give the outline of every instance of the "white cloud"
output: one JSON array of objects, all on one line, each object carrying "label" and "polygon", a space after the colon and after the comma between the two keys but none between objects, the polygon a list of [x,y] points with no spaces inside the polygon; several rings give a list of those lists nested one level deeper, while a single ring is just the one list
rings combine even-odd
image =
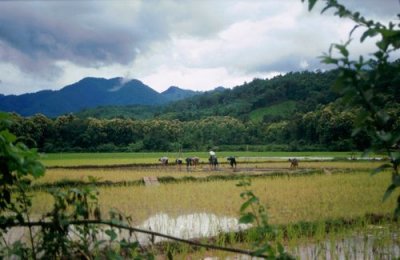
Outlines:
[{"label": "white cloud", "polygon": [[[213,89],[219,86],[232,87],[242,84],[247,81],[248,82],[255,78],[269,78],[282,73],[278,72],[260,73],[246,74],[242,74],[238,72],[230,72],[223,67],[207,68],[170,67],[162,65],[153,73],[143,77],[142,81],[146,84],[153,87],[158,91],[161,92],[165,90],[170,86],[179,86],[186,89],[192,89],[204,91]],[[165,82],[169,82],[169,85],[165,85]]]},{"label": "white cloud", "polygon": [[45,89],[54,89],[53,83],[51,79],[40,77],[38,77],[34,74],[26,73],[13,64],[12,63],[0,62],[0,94],[10,95],[11,94],[18,94],[31,93],[39,91]]},{"label": "white cloud", "polygon": [[305,70],[306,69],[309,67],[309,62],[308,64],[307,60],[302,60],[299,65],[300,68]]}]

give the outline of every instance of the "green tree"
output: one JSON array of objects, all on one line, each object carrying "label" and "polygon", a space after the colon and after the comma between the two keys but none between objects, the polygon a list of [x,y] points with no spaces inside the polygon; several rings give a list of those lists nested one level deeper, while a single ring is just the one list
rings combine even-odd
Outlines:
[{"label": "green tree", "polygon": [[[325,0],[323,12],[327,10],[334,10],[334,15],[351,20],[356,24],[349,34],[349,40],[343,44],[332,44],[328,53],[322,56],[322,62],[336,66],[339,74],[333,88],[342,95],[344,104],[350,109],[357,109],[355,134],[364,130],[371,138],[371,150],[378,151],[385,151],[390,159],[391,164],[383,164],[377,171],[387,168],[392,168],[392,182],[383,196],[385,200],[400,184],[400,177],[398,169],[400,162],[400,126],[399,122],[400,84],[400,61],[391,60],[400,48],[400,22],[390,22],[386,25],[363,17],[359,12],[353,12],[335,0]],[[355,30],[363,30],[360,39],[361,43],[370,38],[376,41],[376,50],[367,57],[361,56],[356,59],[352,59],[348,48],[352,41],[351,38]],[[313,9],[318,0],[308,0],[309,10]],[[395,212],[396,217],[400,215],[400,194]]]}]

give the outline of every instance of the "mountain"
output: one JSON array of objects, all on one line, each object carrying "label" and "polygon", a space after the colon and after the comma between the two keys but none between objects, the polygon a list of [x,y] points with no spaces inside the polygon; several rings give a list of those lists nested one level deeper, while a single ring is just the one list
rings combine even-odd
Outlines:
[{"label": "mountain", "polygon": [[49,117],[55,117],[59,115],[79,111],[83,109],[92,108],[99,106],[114,106],[137,105],[158,105],[183,98],[187,96],[193,96],[196,92],[188,90],[183,90],[176,87],[171,88],[160,94],[140,81],[135,79],[131,80],[125,82],[123,78],[113,78],[109,79],[88,77],[81,80],[71,85],[69,85],[57,91],[47,90],[21,95],[0,95],[0,110],[10,112],[15,112],[23,116],[29,116],[37,113],[41,113]]},{"label": "mountain", "polygon": [[175,86],[172,86],[168,88],[168,89],[161,93],[168,101],[175,101],[183,99],[197,95],[201,93],[201,92],[189,90],[185,90]]},{"label": "mountain", "polygon": [[300,72],[293,72],[277,76],[271,79],[255,79],[248,83],[230,89],[226,89],[219,87],[211,91],[171,103],[164,105],[158,114],[159,117],[165,119],[178,119],[182,121],[201,119],[212,116],[229,116],[245,120],[268,122],[272,122],[285,119],[289,119],[297,113],[304,113],[315,110],[320,105],[325,105],[336,100],[338,96],[330,89],[337,76],[337,72],[333,70],[324,72],[319,71],[313,72],[306,71]]},{"label": "mountain", "polygon": [[[183,121],[200,120],[208,117],[221,116],[228,116],[237,118],[245,121],[262,122],[268,123],[284,120],[290,120],[297,114],[303,114],[335,101],[339,96],[330,89],[337,76],[337,70],[323,72],[319,71],[311,72],[307,71],[299,72],[293,72],[278,76],[271,79],[255,79],[250,82],[231,88],[218,87],[213,90],[204,92],[175,101],[167,103],[157,107],[145,106],[104,106],[91,109],[86,109],[76,114],[81,118],[89,117],[104,118],[112,118],[119,117],[123,118],[146,119],[157,118],[169,120],[177,119]],[[171,87],[160,95],[166,95],[175,96],[178,100],[181,90]]]}]

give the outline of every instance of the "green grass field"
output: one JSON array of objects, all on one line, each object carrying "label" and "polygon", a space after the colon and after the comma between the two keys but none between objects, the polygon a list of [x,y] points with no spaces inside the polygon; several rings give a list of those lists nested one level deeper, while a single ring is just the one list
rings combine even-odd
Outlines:
[{"label": "green grass field", "polygon": [[[160,157],[167,156],[170,158],[170,162],[174,162],[177,157],[185,158],[191,156],[196,156],[200,158],[203,163],[208,161],[208,152],[186,152],[180,154],[176,152],[152,153],[148,153],[56,153],[42,154],[40,160],[46,166],[63,166],[100,165],[112,165],[135,164],[157,164]],[[251,160],[251,157],[259,157],[257,161],[268,161],[268,157],[272,158],[281,157],[332,157],[338,159],[345,159],[351,156],[352,152],[249,152],[241,151],[237,152],[227,151],[216,152],[220,162],[226,162],[225,157],[232,156],[237,156],[239,161]],[[355,154],[358,157],[362,157],[362,152]]]}]

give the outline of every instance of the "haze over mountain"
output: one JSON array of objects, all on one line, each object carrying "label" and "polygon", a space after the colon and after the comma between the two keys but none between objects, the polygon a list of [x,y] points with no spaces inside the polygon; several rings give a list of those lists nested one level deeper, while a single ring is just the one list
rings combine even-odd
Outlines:
[{"label": "haze over mountain", "polygon": [[118,105],[116,106],[133,105],[158,105],[192,96],[200,93],[194,91],[181,89],[174,86],[161,93],[159,93],[140,81],[135,79],[127,81],[120,77],[108,79],[88,77],[68,86],[56,91],[47,90],[19,95],[0,95],[0,110],[10,112],[15,112],[23,116],[29,116],[37,113],[41,113],[50,117],[54,117],[63,114],[79,111],[86,108],[93,108],[99,106]]}]

